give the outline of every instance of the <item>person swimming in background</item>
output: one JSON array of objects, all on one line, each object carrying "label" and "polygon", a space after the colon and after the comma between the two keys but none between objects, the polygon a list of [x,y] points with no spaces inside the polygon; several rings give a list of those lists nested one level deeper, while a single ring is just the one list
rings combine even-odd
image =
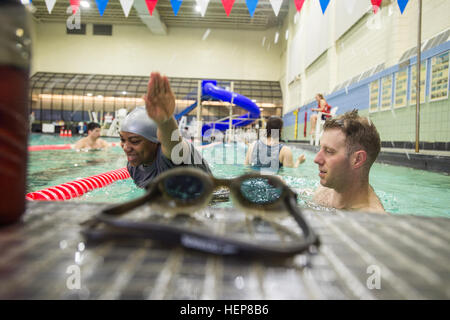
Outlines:
[{"label": "person swimming in background", "polygon": [[366,118],[359,116],[357,109],[335,118],[326,120],[323,134],[320,140],[320,149],[313,161],[318,165],[320,181],[320,185],[314,193],[313,201],[322,206],[347,210],[354,210],[377,213],[386,213],[380,200],[369,183],[369,172],[381,149],[380,137],[375,125]]},{"label": "person swimming in background", "polygon": [[281,135],[283,126],[283,120],[279,117],[272,116],[268,120],[266,126],[266,139],[262,138],[251,144],[247,152],[245,160],[245,164],[261,168],[269,168],[274,171],[277,171],[280,167],[296,168],[306,160],[305,156],[303,154],[298,157],[294,163],[292,150],[278,141]]},{"label": "person swimming in background", "polygon": [[79,150],[95,150],[107,148],[109,147],[109,144],[104,140],[100,138],[100,133],[101,131],[99,123],[92,122],[87,125],[87,137],[85,137],[81,139],[75,144],[74,149]]},{"label": "person swimming in background", "polygon": [[121,141],[121,146],[127,157],[127,168],[132,179],[138,187],[144,188],[156,177],[163,172],[177,166],[193,166],[199,168],[207,173],[211,174],[209,166],[192,144],[181,136],[177,123],[173,115],[175,107],[175,97],[172,91],[167,76],[162,77],[158,72],[152,72],[149,83],[147,93],[144,97],[145,105],[136,108],[126,116],[123,122],[119,133]]}]

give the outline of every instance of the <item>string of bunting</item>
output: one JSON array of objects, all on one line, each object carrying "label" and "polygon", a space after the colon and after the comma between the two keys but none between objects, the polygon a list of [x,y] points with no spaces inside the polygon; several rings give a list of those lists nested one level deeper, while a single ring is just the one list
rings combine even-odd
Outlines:
[{"label": "string of bunting", "polygon": [[[139,0],[119,0],[126,18],[129,14],[134,2]],[[196,4],[199,8],[202,17],[204,17],[210,0],[196,0]],[[229,17],[233,7],[235,0],[221,0],[224,9],[227,16]],[[246,0],[246,3],[250,16],[253,17],[259,0]],[[275,15],[278,16],[283,0],[269,0]],[[95,0],[100,15],[102,17],[109,0]],[[184,0],[170,0],[171,5],[175,16],[177,16],[183,1]],[[159,0],[144,0],[148,8],[148,12],[152,15],[158,1]],[[308,0],[309,1],[319,1],[323,15],[325,13],[331,1],[332,0]],[[378,12],[383,0],[370,0],[372,5],[374,14]],[[69,0],[74,15],[78,11],[80,4],[80,0]],[[396,0],[402,15],[409,1],[410,0]],[[301,12],[304,4],[307,0],[293,0],[297,11]],[[45,0],[48,12],[51,13],[57,0]],[[33,0],[29,0],[30,4]]]}]

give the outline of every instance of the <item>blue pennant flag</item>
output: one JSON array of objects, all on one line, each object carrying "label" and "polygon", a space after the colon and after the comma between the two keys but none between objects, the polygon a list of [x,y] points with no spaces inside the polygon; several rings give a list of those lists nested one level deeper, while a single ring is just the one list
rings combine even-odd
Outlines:
[{"label": "blue pennant flag", "polygon": [[323,12],[324,15],[325,13],[325,12],[329,4],[330,0],[319,0],[320,2],[321,7]]},{"label": "blue pennant flag", "polygon": [[253,17],[254,13],[255,10],[258,2],[258,0],[246,0],[246,3],[251,17]]},{"label": "blue pennant flag", "polygon": [[95,0],[101,17],[102,15],[103,17],[103,14],[109,0]]},{"label": "blue pennant flag", "polygon": [[406,6],[407,5],[409,0],[397,0],[401,13],[402,15],[404,11]]},{"label": "blue pennant flag", "polygon": [[170,0],[175,16],[177,16],[178,12],[183,0]]}]

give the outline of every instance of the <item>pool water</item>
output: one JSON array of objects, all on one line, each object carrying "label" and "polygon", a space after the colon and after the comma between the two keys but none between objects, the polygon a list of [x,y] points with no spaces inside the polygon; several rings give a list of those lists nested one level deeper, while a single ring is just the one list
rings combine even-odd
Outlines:
[{"label": "pool water", "polygon": [[[370,179],[371,184],[387,211],[393,214],[412,214],[424,216],[435,216],[450,217],[450,177],[442,174],[402,167],[375,163],[371,170]],[[78,152],[71,150],[35,151],[29,153],[28,179],[27,192],[35,191],[74,180],[125,167],[126,159],[120,147],[113,147],[107,150],[100,151]],[[319,208],[312,203],[312,194],[319,184],[318,170],[317,166],[313,161],[315,154],[292,146],[294,158],[303,153],[306,157],[306,161],[298,169],[288,168],[282,168],[278,174],[288,185],[299,193],[299,204],[306,207]],[[243,165],[246,149],[245,144],[231,144],[202,149],[203,155],[208,162],[214,175],[220,178],[229,178],[238,176],[252,170]],[[70,201],[104,202],[116,203],[121,202],[135,198],[144,194],[144,190],[137,188],[131,179],[116,182],[103,188],[94,190],[80,197]],[[80,137],[63,138],[58,136],[39,134],[31,134],[30,145],[60,144],[75,143]],[[216,207],[232,207],[232,202],[216,203]],[[117,138],[105,138],[110,142],[118,142]]]}]

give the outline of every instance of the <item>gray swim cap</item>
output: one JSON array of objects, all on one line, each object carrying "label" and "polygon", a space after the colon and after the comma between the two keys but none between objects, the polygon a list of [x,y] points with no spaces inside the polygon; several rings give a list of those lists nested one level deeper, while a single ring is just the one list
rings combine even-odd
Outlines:
[{"label": "gray swim cap", "polygon": [[121,126],[121,131],[133,133],[137,134],[142,136],[148,140],[155,143],[159,143],[157,136],[157,125],[148,115],[144,106],[139,106],[127,115],[123,122]]}]

